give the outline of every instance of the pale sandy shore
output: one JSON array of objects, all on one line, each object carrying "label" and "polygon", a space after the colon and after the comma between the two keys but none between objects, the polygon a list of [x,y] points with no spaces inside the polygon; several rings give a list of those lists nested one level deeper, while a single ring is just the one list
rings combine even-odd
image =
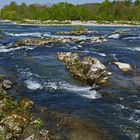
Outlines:
[{"label": "pale sandy shore", "polygon": [[103,23],[99,23],[96,21],[78,21],[80,20],[74,21],[67,20],[65,21],[61,21],[53,20],[55,21],[49,20],[45,21],[35,20],[24,20],[26,21],[22,23],[18,22],[15,21],[15,22],[8,20],[3,20],[7,22],[8,22],[12,24],[12,23],[18,25],[25,25],[40,26],[103,26],[118,27],[140,27],[140,22],[134,21],[114,21],[114,23],[109,22],[111,23],[107,22],[109,21],[103,21]]},{"label": "pale sandy shore", "polygon": [[81,24],[31,24],[27,23],[29,24],[25,23],[19,23],[21,24],[17,23],[17,25],[25,25],[29,26],[27,25],[36,26],[104,26],[117,27],[140,27],[140,25],[136,25],[124,24],[83,24],[85,23]]}]

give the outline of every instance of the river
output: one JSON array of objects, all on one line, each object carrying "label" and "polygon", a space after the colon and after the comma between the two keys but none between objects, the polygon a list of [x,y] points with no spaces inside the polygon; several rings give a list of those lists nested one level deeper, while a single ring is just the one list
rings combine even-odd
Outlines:
[{"label": "river", "polygon": [[[56,35],[56,32],[61,31],[70,31],[74,28],[71,26],[50,27],[40,26],[31,26],[9,25],[0,25],[0,30],[3,30],[3,36],[0,40],[0,74],[7,74],[15,83],[15,89],[9,91],[9,95],[15,95],[16,97],[25,96],[34,101],[36,105],[42,108],[46,108],[54,112],[63,113],[67,114],[71,118],[77,118],[80,125],[71,126],[71,130],[66,130],[67,126],[62,132],[65,137],[66,133],[70,133],[69,138],[64,138],[62,139],[81,140],[94,140],[93,134],[99,132],[93,128],[94,124],[103,130],[103,133],[108,133],[115,140],[140,140],[140,81],[139,79],[140,75],[140,28],[136,27],[102,27],[92,26],[86,27],[90,30],[97,30],[94,33],[81,36],[73,36],[73,38],[82,39],[89,38],[92,36],[104,36],[108,38],[108,41],[100,43],[85,42],[81,44],[69,43],[61,44],[53,44],[41,47],[29,46],[24,46],[17,48],[12,48],[8,49],[7,47],[14,45],[15,41],[17,40],[29,38],[56,37],[66,37],[61,35]],[[57,60],[57,52],[77,52],[85,56],[91,56],[97,58],[112,72],[111,85],[100,90],[106,93],[102,96],[94,90],[90,90],[90,87],[74,79],[65,68],[64,64]],[[114,60],[128,63],[135,69],[135,73],[130,75],[122,73],[117,67],[110,63]],[[114,33],[114,31],[120,29],[129,33],[126,35],[121,35],[118,33]],[[44,112],[42,116],[44,120],[47,113]],[[103,135],[100,131],[98,135]],[[108,140],[105,136],[103,139]]]}]

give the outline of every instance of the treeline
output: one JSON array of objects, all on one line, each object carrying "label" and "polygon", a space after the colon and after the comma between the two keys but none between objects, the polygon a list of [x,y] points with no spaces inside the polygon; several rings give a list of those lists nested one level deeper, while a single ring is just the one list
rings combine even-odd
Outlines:
[{"label": "treeline", "polygon": [[75,5],[68,3],[62,3],[55,4],[51,6],[34,4],[28,5],[24,3],[23,3],[19,5],[15,2],[11,2],[10,4],[3,7],[0,11],[0,18],[2,19],[17,20],[21,21],[26,19],[35,20],[43,20],[41,21],[50,20],[80,20],[84,21],[89,20],[106,20],[111,21],[118,20],[127,21],[125,20],[132,21],[140,21],[140,0],[132,1],[134,0],[116,0],[112,1],[106,0],[102,3],[87,4],[81,5]]}]

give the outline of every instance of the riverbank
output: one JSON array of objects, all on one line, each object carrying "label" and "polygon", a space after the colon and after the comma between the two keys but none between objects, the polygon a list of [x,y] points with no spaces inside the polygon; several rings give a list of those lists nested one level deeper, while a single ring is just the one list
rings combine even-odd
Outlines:
[{"label": "riverbank", "polygon": [[113,27],[140,27],[140,25],[136,25],[122,24],[24,24],[26,23],[19,24],[19,23],[16,25],[30,26],[95,26],[99,27],[97,26],[110,27],[108,26]]},{"label": "riverbank", "polygon": [[78,20],[74,21],[68,20],[63,21],[53,20],[48,20],[44,21],[38,20],[30,20],[18,21],[2,20],[1,19],[0,24],[8,24],[6,23],[10,24],[23,25],[41,26],[104,26],[119,27],[138,27],[140,26],[140,22],[138,21],[94,21],[96,20],[88,21],[82,21]]},{"label": "riverbank", "polygon": [[128,26],[140,26],[140,22],[134,21],[71,21],[71,25],[75,25],[88,26],[112,26],[110,27],[116,26],[118,27],[125,26],[123,27]]},{"label": "riverbank", "polygon": [[80,20],[74,21],[68,21],[70,20],[64,21],[56,21],[58,20],[52,21],[41,21],[27,20],[27,22],[26,20],[24,24],[24,22],[22,23],[18,23],[16,24],[23,25],[33,25],[48,26],[113,26],[111,27],[115,26],[120,27],[135,26],[140,26],[140,22],[132,21],[116,21],[112,22],[106,21],[78,21]]}]

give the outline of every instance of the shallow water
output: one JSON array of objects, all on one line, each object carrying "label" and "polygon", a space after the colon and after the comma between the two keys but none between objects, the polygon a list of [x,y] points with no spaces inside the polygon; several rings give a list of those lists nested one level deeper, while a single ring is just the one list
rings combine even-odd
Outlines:
[{"label": "shallow water", "polygon": [[[140,28],[128,27],[124,27],[120,29],[126,30],[130,34],[122,36],[112,32],[121,28],[119,27],[88,27],[89,29],[99,31],[92,34],[83,36],[72,36],[73,38],[82,39],[89,38],[92,36],[105,36],[108,38],[108,42],[98,43],[94,43],[86,42],[82,44],[67,43],[63,45],[53,44],[50,46],[39,47],[31,46],[23,46],[19,48],[12,48],[8,49],[7,47],[12,46],[16,40],[28,38],[57,37],[65,37],[54,34],[58,31],[71,31],[74,27],[59,27],[27,26],[5,25],[1,25],[0,29],[4,30],[3,34],[4,38],[0,40],[0,74],[6,73],[10,77],[14,78],[16,84],[22,86],[16,95],[19,96],[27,96],[36,103],[39,107],[46,107],[53,111],[57,111],[61,113],[68,112],[71,116],[79,118],[87,123],[88,126],[93,125],[94,123],[109,132],[115,139],[124,140],[140,140],[140,82],[140,36]],[[90,87],[72,78],[65,68],[63,63],[57,60],[57,52],[61,52],[63,51],[79,52],[83,56],[92,56],[101,60],[108,68],[113,73],[109,87],[102,88],[101,91],[90,90]],[[135,75],[126,75],[110,63],[114,60],[125,62],[131,64],[136,71]],[[71,140],[76,140],[78,133],[76,130],[72,132]],[[86,135],[90,137],[84,137],[84,140],[92,139],[92,135],[87,131]],[[101,92],[104,93],[101,97]],[[13,76],[15,73],[16,77]],[[15,94],[11,92],[10,94]]]}]

